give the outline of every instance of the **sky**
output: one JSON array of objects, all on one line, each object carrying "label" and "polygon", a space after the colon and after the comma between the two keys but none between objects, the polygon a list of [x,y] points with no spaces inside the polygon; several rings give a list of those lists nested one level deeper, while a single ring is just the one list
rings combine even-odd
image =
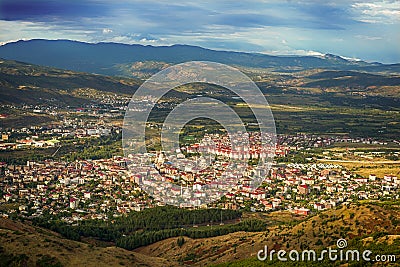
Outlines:
[{"label": "sky", "polygon": [[321,55],[329,53],[348,58],[387,63],[400,63],[400,1],[383,1],[327,0],[323,1],[311,0],[253,0],[175,1],[148,0],[138,1],[123,0],[119,1],[89,0],[74,1],[46,0],[27,1],[19,0],[0,0],[0,44],[18,40],[41,39],[67,39],[88,42],[113,42],[133,44],[156,45],[188,44],[213,49],[263,53],[277,55]]}]

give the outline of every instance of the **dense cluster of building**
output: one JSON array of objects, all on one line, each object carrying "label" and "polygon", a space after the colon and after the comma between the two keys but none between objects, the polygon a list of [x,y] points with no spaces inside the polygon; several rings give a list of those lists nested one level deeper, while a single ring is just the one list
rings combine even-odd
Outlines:
[{"label": "dense cluster of building", "polygon": [[[393,175],[361,177],[346,170],[339,165],[327,164],[270,163],[269,168],[259,168],[256,161],[287,156],[292,151],[324,147],[340,142],[374,144],[386,145],[386,142],[364,138],[355,138],[320,136],[303,134],[291,135],[277,135],[276,146],[268,146],[268,137],[263,137],[258,133],[245,133],[234,136],[232,141],[227,135],[206,134],[201,142],[181,147],[179,153],[167,156],[164,152],[150,153],[96,160],[81,160],[70,162],[52,160],[40,161],[29,161],[24,165],[0,163],[0,205],[4,205],[2,212],[4,216],[18,215],[32,217],[50,214],[69,222],[93,218],[105,219],[133,211],[137,211],[157,205],[172,204],[171,198],[188,199],[190,204],[205,207],[218,207],[230,209],[245,209],[253,211],[288,210],[301,215],[307,215],[311,212],[332,208],[339,204],[362,199],[398,199],[400,195],[400,179]],[[53,108],[37,106],[25,106],[21,108],[34,113],[44,113],[61,118],[60,123],[34,127],[1,129],[0,150],[40,148],[63,145],[64,140],[70,138],[100,137],[121,133],[121,128],[105,123],[103,119],[108,116],[115,117],[122,116],[128,99],[121,99],[102,95],[102,104],[68,111],[70,116],[64,116],[63,111]],[[372,152],[356,152],[352,155],[365,158],[380,156]],[[346,151],[341,154],[324,152],[326,158],[341,158]],[[262,177],[261,185],[254,189],[254,177]],[[267,141],[266,149],[260,146],[262,137]],[[143,108],[150,103],[145,98],[141,106],[134,108]],[[248,145],[239,145],[243,140],[249,140]],[[3,114],[0,118],[7,118],[7,114]],[[132,169],[132,164],[139,163]],[[391,155],[398,157],[398,153]],[[252,165],[247,162],[253,160]]]},{"label": "dense cluster of building", "polygon": [[120,133],[120,127],[113,126],[100,119],[87,120],[79,118],[78,111],[74,111],[76,116],[74,117],[65,118],[56,124],[50,124],[46,126],[37,126],[2,129],[0,143],[0,150],[11,150],[29,148],[42,148],[58,146],[62,145],[64,139],[94,137],[94,138],[99,137],[108,136],[116,133]]},{"label": "dense cluster of building", "polygon": [[[45,213],[60,217],[68,222],[92,218],[105,219],[125,213],[164,204],[155,200],[142,190],[144,185],[140,174],[133,174],[127,169],[126,162],[130,160],[119,157],[110,159],[79,161],[69,163],[49,160],[41,162],[29,162],[25,165],[8,165],[4,163],[0,163],[0,186],[1,198],[0,203],[11,204],[9,210],[3,210],[4,215],[18,214],[28,217],[40,216]],[[255,190],[250,186],[251,178],[244,176],[240,178],[240,182],[225,192],[223,198],[202,207],[218,207],[232,209],[246,209],[254,211],[289,210],[298,214],[306,215],[313,211],[317,211],[332,208],[341,203],[364,199],[400,199],[400,180],[397,176],[386,175],[382,178],[371,175],[367,178],[357,176],[343,169],[340,165],[326,164],[292,164],[283,165],[273,165],[267,174],[261,186]],[[199,193],[193,197],[201,198],[202,184],[195,176],[190,188]],[[169,172],[165,170],[162,175],[173,185],[174,180]],[[185,194],[182,186],[174,193]]]},{"label": "dense cluster of building", "polygon": [[152,200],[143,194],[138,186],[134,181],[133,177],[128,175],[124,159],[116,157],[112,159],[89,161],[78,161],[70,163],[49,160],[41,162],[28,161],[26,165],[11,165],[1,164],[0,185],[2,198],[0,202],[19,204],[8,212],[19,212],[28,216],[39,216],[46,212],[54,214],[72,213],[63,219],[68,221],[89,218],[106,219],[109,214],[118,214],[153,206]]}]

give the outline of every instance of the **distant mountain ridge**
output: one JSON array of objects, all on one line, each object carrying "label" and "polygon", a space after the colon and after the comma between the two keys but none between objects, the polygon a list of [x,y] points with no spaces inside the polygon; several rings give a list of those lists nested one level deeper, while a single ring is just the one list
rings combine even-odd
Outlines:
[{"label": "distant mountain ridge", "polygon": [[169,63],[178,63],[195,60],[219,62],[230,65],[235,65],[247,67],[266,68],[285,71],[310,69],[317,68],[340,70],[377,71],[385,71],[400,72],[400,64],[393,64],[389,65],[348,60],[335,55],[327,54],[323,57],[307,56],[274,56],[263,54],[212,50],[195,46],[183,45],[161,46],[145,46],[137,44],[103,43],[94,44],[67,40],[50,40],[37,39],[26,41],[18,41],[0,46],[0,58],[19,61],[46,66],[84,72],[88,72],[109,75],[124,75],[115,65],[143,61],[159,61]]}]

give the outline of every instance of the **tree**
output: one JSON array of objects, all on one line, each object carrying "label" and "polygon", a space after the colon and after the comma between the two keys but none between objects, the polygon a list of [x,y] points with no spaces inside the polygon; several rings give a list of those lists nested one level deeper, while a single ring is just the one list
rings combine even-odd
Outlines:
[{"label": "tree", "polygon": [[185,241],[184,237],[180,236],[181,237],[178,237],[177,241],[177,245],[180,247],[182,247],[185,242]]}]

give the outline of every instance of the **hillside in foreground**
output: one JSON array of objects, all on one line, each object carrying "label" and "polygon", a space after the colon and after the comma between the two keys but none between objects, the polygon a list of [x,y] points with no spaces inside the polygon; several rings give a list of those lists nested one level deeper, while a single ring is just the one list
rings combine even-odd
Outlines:
[{"label": "hillside in foreground", "polygon": [[0,266],[97,266],[147,266],[151,267],[156,266],[170,266],[175,264],[163,259],[144,255],[115,247],[99,247],[91,244],[73,241],[64,238],[58,234],[42,228],[32,226],[26,223],[16,222],[4,218],[0,218]]},{"label": "hillside in foreground", "polygon": [[[181,247],[177,247],[177,238],[169,239],[145,247],[137,248],[136,252],[202,266],[212,264],[218,264],[240,260],[244,260],[245,265],[241,265],[240,261],[235,266],[250,266],[257,262],[256,256],[258,251],[266,245],[271,249],[284,249],[289,250],[315,249],[326,248],[330,246],[335,246],[337,240],[344,237],[348,242],[352,239],[365,239],[365,242],[374,243],[384,241],[389,242],[388,247],[400,259],[399,243],[400,239],[400,207],[396,205],[387,205],[364,204],[352,205],[354,204],[323,212],[300,221],[295,220],[292,216],[284,212],[273,213],[265,218],[267,222],[276,221],[268,227],[266,232],[250,233],[239,232],[214,238],[196,239],[185,238],[185,244]],[[246,261],[253,262],[247,265]],[[393,243],[395,239],[397,243]]]},{"label": "hillside in foreground", "polygon": [[216,237],[192,239],[185,236],[183,244],[178,242],[179,237],[168,239],[130,251],[115,247],[111,244],[105,244],[101,247],[87,243],[68,240],[58,234],[42,228],[30,226],[26,223],[14,222],[7,219],[0,219],[0,239],[1,243],[0,254],[0,266],[7,266],[13,264],[17,266],[36,266],[73,266],[84,264],[88,266],[204,266],[233,262],[231,266],[250,266],[261,265],[256,258],[256,253],[266,245],[272,249],[287,249],[320,249],[335,245],[338,238],[345,238],[351,246],[362,248],[370,248],[376,253],[383,253],[396,255],[400,260],[400,208],[398,203],[366,203],[346,205],[311,216],[306,218],[295,216],[287,212],[275,212],[266,214],[250,213],[245,217],[256,217],[265,221],[266,225],[266,231],[253,233],[243,232],[238,232]]}]

